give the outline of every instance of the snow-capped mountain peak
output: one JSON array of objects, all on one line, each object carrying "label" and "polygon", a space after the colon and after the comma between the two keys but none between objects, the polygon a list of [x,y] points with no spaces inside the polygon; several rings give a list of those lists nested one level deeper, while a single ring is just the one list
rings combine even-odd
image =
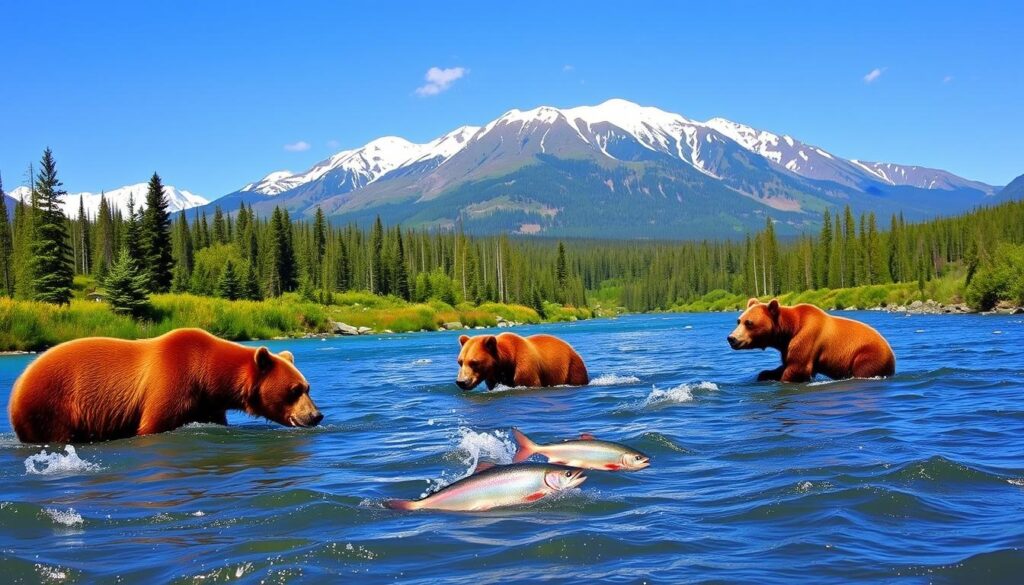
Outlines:
[{"label": "snow-capped mountain peak", "polygon": [[[99,193],[87,192],[68,193],[61,198],[61,206],[66,216],[72,218],[78,218],[80,200],[86,214],[90,216],[95,216],[99,209],[101,196],[105,197],[111,207],[120,210],[123,214],[127,213],[129,200],[133,199],[136,211],[144,206],[146,195],[148,191],[148,183],[138,183]],[[209,200],[201,196],[186,190],[179,189],[171,185],[164,185],[164,194],[168,201],[168,212],[174,212],[207,204]],[[15,199],[24,199],[27,203],[31,196],[31,189],[25,185],[11,191],[8,195]]]}]

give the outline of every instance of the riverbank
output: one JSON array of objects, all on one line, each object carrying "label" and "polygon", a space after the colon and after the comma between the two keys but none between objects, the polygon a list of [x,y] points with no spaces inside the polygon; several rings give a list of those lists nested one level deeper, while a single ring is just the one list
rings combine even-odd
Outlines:
[{"label": "riverbank", "polygon": [[179,327],[200,327],[224,338],[238,341],[344,333],[341,324],[363,333],[430,331],[442,329],[492,327],[586,319],[594,316],[594,310],[545,303],[543,316],[534,309],[520,305],[495,303],[449,305],[443,302],[411,303],[392,297],[381,297],[367,293],[335,294],[332,303],[322,304],[303,300],[298,294],[290,293],[278,298],[261,301],[235,301],[184,294],[160,294],[150,296],[151,308],[145,317],[137,320],[113,312],[108,304],[77,298],[65,306],[0,298],[0,352],[39,351],[68,340],[90,336],[101,336],[132,339],[153,337]]}]

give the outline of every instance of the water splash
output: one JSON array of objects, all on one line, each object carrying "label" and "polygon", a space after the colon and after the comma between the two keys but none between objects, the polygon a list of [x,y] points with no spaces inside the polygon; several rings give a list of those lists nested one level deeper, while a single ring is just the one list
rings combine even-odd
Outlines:
[{"label": "water splash", "polygon": [[477,465],[482,460],[489,461],[499,464],[508,464],[512,462],[516,449],[515,443],[507,432],[499,430],[491,432],[478,432],[466,427],[460,427],[454,437],[458,442],[454,452],[460,464],[465,466],[465,470],[461,472],[443,472],[440,478],[428,480],[428,486],[421,498],[435,492],[460,479],[470,476]]},{"label": "water splash", "polygon": [[635,376],[625,376],[616,374],[604,374],[590,381],[589,386],[609,386],[631,384],[640,382],[639,378]]},{"label": "water splash", "polygon": [[81,459],[73,446],[67,445],[63,454],[56,451],[52,453],[46,451],[27,457],[24,462],[27,475],[71,475],[86,472],[97,472],[103,468],[98,464]]},{"label": "water splash", "polygon": [[649,408],[658,408],[674,404],[680,404],[693,401],[693,390],[711,391],[715,391],[719,389],[717,385],[711,382],[702,381],[695,384],[683,384],[664,390],[652,385],[652,390],[648,396],[637,406],[642,409]]},{"label": "water splash", "polygon": [[53,508],[47,508],[42,511],[56,523],[66,526],[74,526],[83,524],[84,520],[82,516],[72,508],[65,510],[61,510]]}]

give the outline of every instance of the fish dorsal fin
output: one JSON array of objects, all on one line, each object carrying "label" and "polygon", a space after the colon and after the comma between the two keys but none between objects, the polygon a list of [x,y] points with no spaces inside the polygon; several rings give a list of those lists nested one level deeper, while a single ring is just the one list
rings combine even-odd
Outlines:
[{"label": "fish dorsal fin", "polygon": [[481,460],[477,464],[472,474],[477,474],[479,473],[495,467],[497,465],[494,463],[489,461],[485,461]]},{"label": "fish dorsal fin", "polygon": [[580,440],[590,441],[595,440],[596,440],[596,438],[593,434],[589,433],[581,433],[580,436]]}]

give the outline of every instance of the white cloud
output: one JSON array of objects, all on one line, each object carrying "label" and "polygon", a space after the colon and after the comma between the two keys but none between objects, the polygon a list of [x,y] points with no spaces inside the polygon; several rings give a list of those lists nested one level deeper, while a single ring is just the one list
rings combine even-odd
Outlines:
[{"label": "white cloud", "polygon": [[568,73],[568,72],[572,72],[574,70],[574,66],[570,64],[567,64],[563,66],[562,71]]},{"label": "white cloud", "polygon": [[431,67],[425,74],[426,85],[416,88],[415,93],[421,96],[433,96],[447,90],[454,82],[468,74],[469,70],[462,67],[445,68]]},{"label": "white cloud", "polygon": [[326,146],[331,149],[336,149],[340,147],[340,141],[339,141],[335,139],[331,139],[326,142]]},{"label": "white cloud", "polygon": [[865,83],[870,84],[875,82],[880,78],[887,68],[883,67],[884,68],[876,68],[864,75],[863,79]]},{"label": "white cloud", "polygon": [[308,150],[312,147],[308,142],[300,140],[294,143],[284,145],[284,150],[290,152],[303,152]]},{"label": "white cloud", "polygon": [[954,78],[952,75],[946,75],[943,79],[943,83],[946,84],[953,82]]}]

